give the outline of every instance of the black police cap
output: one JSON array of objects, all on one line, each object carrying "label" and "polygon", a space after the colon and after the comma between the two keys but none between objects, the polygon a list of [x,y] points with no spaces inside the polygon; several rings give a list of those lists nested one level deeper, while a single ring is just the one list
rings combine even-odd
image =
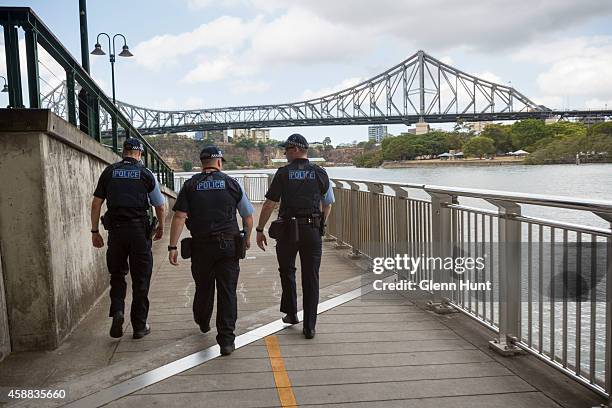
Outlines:
[{"label": "black police cap", "polygon": [[205,160],[213,158],[221,158],[223,162],[227,161],[223,158],[223,154],[221,150],[215,146],[207,146],[202,149],[202,150],[200,154],[200,160]]},{"label": "black police cap", "polygon": [[292,146],[299,147],[304,149],[308,149],[308,143],[305,137],[300,134],[296,133],[291,135],[290,135],[287,140],[279,145],[279,146],[283,148]]},{"label": "black police cap", "polygon": [[128,138],[124,141],[123,146],[124,150],[135,150],[144,151],[144,147],[141,141],[135,138]]}]

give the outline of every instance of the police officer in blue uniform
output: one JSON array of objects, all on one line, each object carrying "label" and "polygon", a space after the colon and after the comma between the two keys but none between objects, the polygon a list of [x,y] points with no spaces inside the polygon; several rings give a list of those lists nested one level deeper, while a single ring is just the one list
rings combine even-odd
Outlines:
[{"label": "police officer in blue uniform", "polygon": [[303,333],[307,339],[314,338],[319,298],[319,270],[322,252],[322,235],[324,234],[325,222],[331,210],[331,206],[334,201],[333,192],[326,171],[322,168],[309,162],[307,156],[308,142],[301,134],[293,134],[280,146],[285,148],[285,153],[289,164],[278,169],[266,194],[266,200],[263,204],[257,228],[257,244],[264,251],[267,244],[264,228],[274,209],[276,202],[280,201],[279,216],[280,224],[283,225],[281,238],[277,240],[276,249],[282,288],[280,311],[286,314],[283,318],[284,323],[295,324],[299,322],[297,314],[297,297],[295,273],[296,254],[300,255],[302,279],[303,305],[304,314]]},{"label": "police officer in blue uniform", "polygon": [[241,215],[245,236],[244,245],[249,248],[254,208],[239,183],[233,178],[221,171],[224,159],[222,151],[214,146],[207,146],[201,152],[202,172],[195,175],[183,185],[173,208],[175,212],[172,221],[170,236],[169,259],[171,264],[178,265],[178,251],[177,244],[185,223],[191,234],[191,269],[196,288],[193,304],[194,319],[204,334],[210,330],[210,320],[212,316],[216,282],[217,294],[216,337],[222,355],[229,355],[235,350],[234,333],[237,316],[237,299],[236,292],[239,273],[239,258],[237,252],[240,240],[236,238],[239,233],[236,211]]},{"label": "police officer in blue uniform", "polygon": [[99,220],[103,201],[107,201],[107,211],[103,218],[103,223],[108,232],[107,266],[110,274],[110,293],[111,303],[109,315],[113,319],[109,335],[114,338],[122,337],[123,333],[125,296],[127,287],[125,277],[129,270],[132,280],[132,300],[130,317],[132,325],[134,339],[140,339],[151,332],[147,320],[149,305],[148,296],[153,264],[151,245],[152,226],[147,212],[153,204],[159,222],[153,240],[161,239],[164,228],[164,211],[165,199],[161,193],[159,184],[154,175],[140,161],[144,147],[138,139],[128,137],[123,145],[123,160],[109,166],[102,172],[95,190],[91,207],[92,245],[97,248],[104,247],[104,241],[99,232]]}]

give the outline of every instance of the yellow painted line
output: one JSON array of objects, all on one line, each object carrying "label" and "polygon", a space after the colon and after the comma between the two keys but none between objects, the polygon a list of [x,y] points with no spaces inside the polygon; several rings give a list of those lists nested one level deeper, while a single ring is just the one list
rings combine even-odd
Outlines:
[{"label": "yellow painted line", "polygon": [[277,335],[271,335],[264,338],[274,376],[276,387],[280,402],[282,407],[298,407],[288,375],[286,371],[284,361],[282,357]]}]

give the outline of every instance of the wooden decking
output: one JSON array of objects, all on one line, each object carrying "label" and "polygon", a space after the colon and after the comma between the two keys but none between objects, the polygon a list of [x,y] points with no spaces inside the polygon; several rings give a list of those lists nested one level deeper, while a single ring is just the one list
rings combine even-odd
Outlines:
[{"label": "wooden decking", "polygon": [[[425,310],[423,297],[392,293],[369,292],[320,314],[315,339],[307,340],[302,336],[300,324],[286,328],[238,349],[230,357],[218,357],[123,396],[112,396],[108,402],[113,407],[155,406],[172,407],[275,407],[279,406],[364,407],[436,407],[444,405],[459,407],[591,407],[603,402],[602,398],[529,355],[505,358],[495,354],[486,347],[494,334],[463,314],[439,315]],[[47,401],[49,405],[58,406],[130,381],[134,377],[202,350],[216,350],[214,328],[208,335],[201,334],[192,319],[193,283],[188,262],[183,260],[178,268],[167,263],[164,241],[155,247],[155,273],[150,296],[152,333],[143,340],[132,340],[130,327],[120,341],[108,338],[107,302],[105,298],[61,349],[51,353],[14,355],[1,364],[0,385],[60,389],[68,389],[69,400]],[[273,241],[267,252],[263,252],[254,246],[241,266],[239,293],[239,317],[237,334],[247,333],[279,318],[280,285]],[[367,284],[371,279],[365,270],[368,261],[349,259],[347,250],[335,249],[333,243],[325,243],[321,271],[321,302],[332,299]],[[42,401],[24,402],[22,406],[42,406]],[[277,350],[271,350],[270,343],[278,344]]]},{"label": "wooden decking", "polygon": [[[220,357],[111,403],[112,407],[150,406],[263,407],[289,406],[281,403],[289,392],[298,406],[346,407],[437,407],[442,406],[465,407],[589,407],[602,401],[593,394],[539,362],[535,366],[532,357],[524,356],[507,359],[492,354],[486,348],[487,335],[461,314],[442,317],[424,310],[403,296],[370,293],[321,314],[315,339],[307,341],[301,333],[301,325],[289,327],[273,335],[280,345],[280,355],[289,384],[279,384],[275,379],[275,368],[280,357],[272,355],[264,339],[242,348],[229,357]],[[453,326],[468,323],[464,327],[472,336],[465,336]],[[523,371],[515,369],[522,363],[526,364]]]}]

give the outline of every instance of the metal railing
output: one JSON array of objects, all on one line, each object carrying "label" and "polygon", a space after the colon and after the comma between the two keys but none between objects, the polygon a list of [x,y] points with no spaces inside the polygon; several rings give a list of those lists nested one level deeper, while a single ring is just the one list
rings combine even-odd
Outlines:
[{"label": "metal railing", "polygon": [[[261,202],[265,200],[265,194],[269,186],[268,173],[252,173],[237,171],[227,171],[228,174],[236,179],[243,188],[250,201],[255,202]],[[179,192],[185,182],[191,178],[196,173],[189,173],[185,174],[177,173],[174,177],[174,187],[176,192]]]},{"label": "metal railing", "polygon": [[[28,7],[0,7],[0,23],[4,31],[7,77],[10,108],[24,108],[19,49],[18,26],[24,30],[26,55],[27,85],[29,108],[39,109],[44,107],[41,99],[39,45],[65,73],[65,84],[61,99],[63,110],[54,112],[61,116],[99,142],[107,145],[116,153],[120,151],[119,133],[124,137],[136,137],[144,143],[143,162],[157,177],[159,182],[173,189],[174,178],[172,170],[156,151],[143,137],[124,114],[117,108],[96,83],[35,13]],[[111,117],[112,127],[110,138],[102,137],[100,124],[101,111],[103,116]]]},{"label": "metal railing", "polygon": [[[462,189],[414,184],[391,183],[367,180],[333,179],[336,200],[328,222],[328,234],[336,240],[339,247],[350,248],[354,255],[362,255],[373,258],[406,254],[410,257],[440,257],[479,256],[485,260],[483,270],[467,269],[461,278],[476,283],[491,282],[491,289],[446,287],[430,290],[432,310],[456,309],[470,316],[499,334],[495,346],[502,352],[527,351],[606,397],[611,392],[612,311],[612,202],[483,190]],[[571,224],[563,221],[525,216],[520,213],[525,206],[547,210],[550,216],[560,209],[598,215],[607,227]],[[413,281],[458,282],[456,271],[448,271],[437,264],[427,264],[412,275],[398,270],[398,277]]]}]

